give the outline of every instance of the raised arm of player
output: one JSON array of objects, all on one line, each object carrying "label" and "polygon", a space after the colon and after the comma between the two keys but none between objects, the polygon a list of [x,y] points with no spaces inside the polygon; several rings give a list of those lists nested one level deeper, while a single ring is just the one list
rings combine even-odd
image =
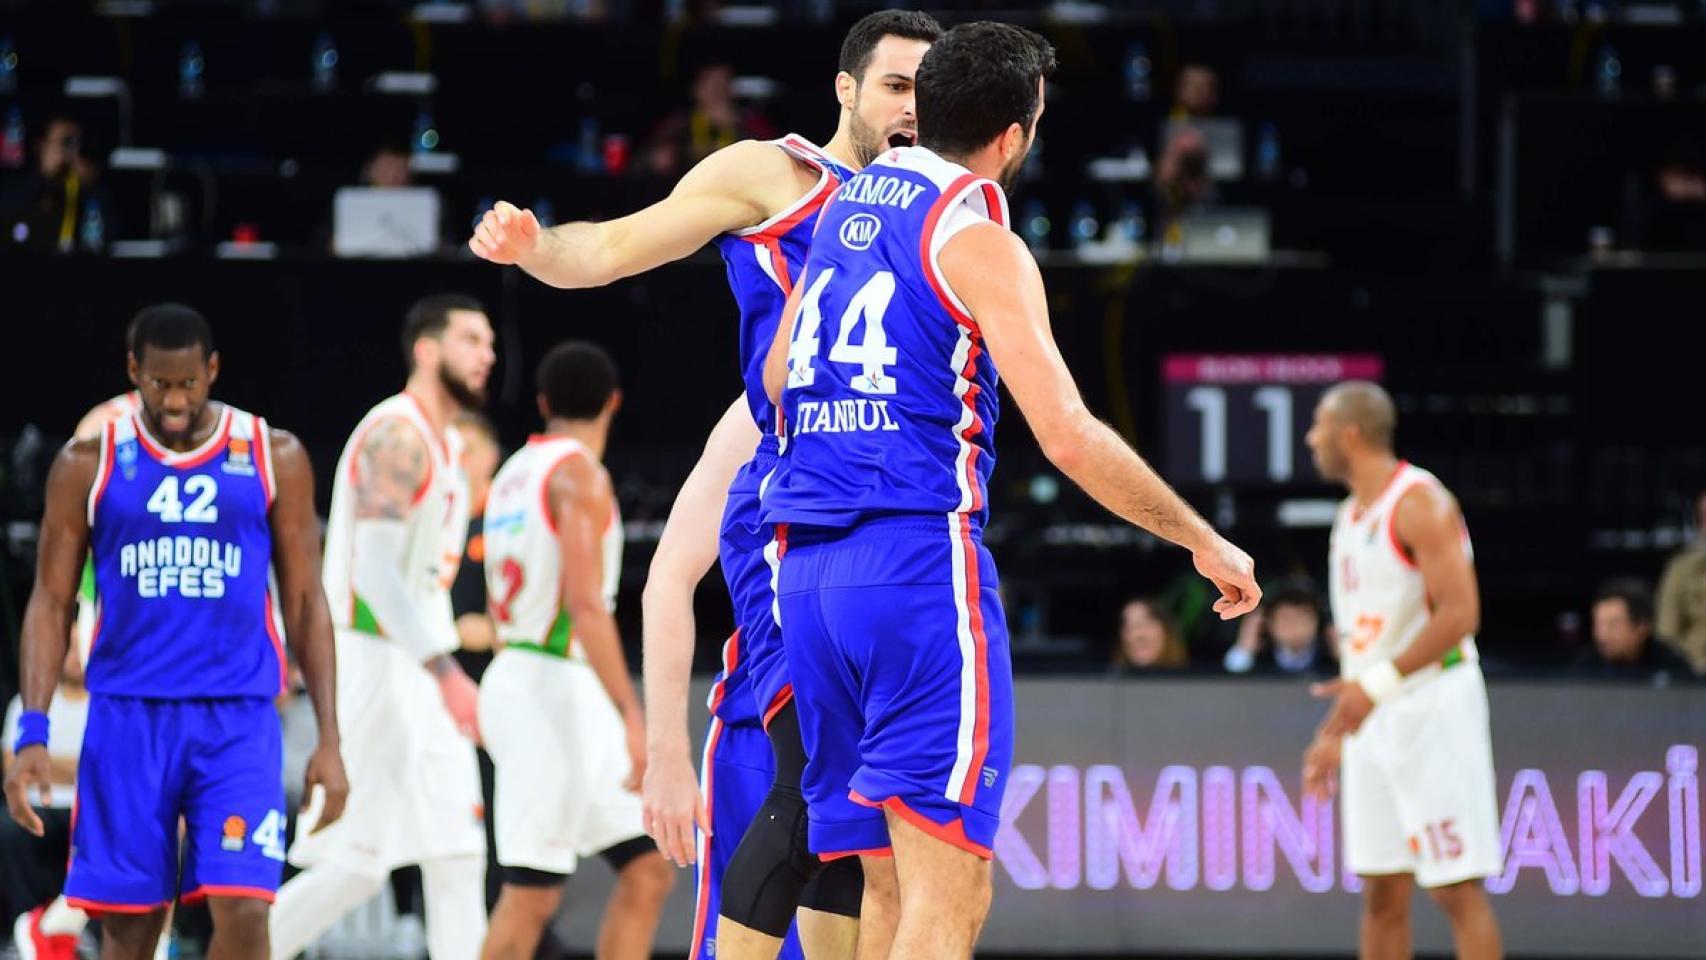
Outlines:
[{"label": "raised arm of player", "polygon": [[419,493],[429,480],[430,464],[426,440],[416,425],[400,417],[389,417],[374,425],[359,448],[355,479],[354,586],[374,616],[383,635],[412,653],[437,677],[445,704],[457,726],[467,735],[477,740],[477,687],[449,655],[439,639],[449,631],[433,631],[420,616],[402,575],[407,544],[407,521]]},{"label": "raised arm of player", "polygon": [[272,430],[270,438],[277,489],[270,515],[273,544],[273,566],[277,577],[286,636],[304,679],[317,721],[318,743],[306,766],[303,799],[305,807],[318,786],[324,794],[323,805],[313,832],[317,832],[341,817],[349,789],[341,758],[335,699],[336,684],[333,628],[321,578],[319,524],[314,508],[314,479],[308,455],[296,438],[286,431]]},{"label": "raised arm of player", "polygon": [[760,141],[742,141],[711,154],[684,175],[667,198],[628,216],[605,222],[575,222],[543,230],[532,212],[501,201],[483,215],[468,244],[473,253],[494,263],[519,265],[528,274],[552,286],[567,289],[601,286],[688,256],[720,234],[756,225],[800,196],[809,186],[803,168],[780,148]]},{"label": "raised arm of player", "polygon": [[1118,435],[1088,411],[1052,336],[1043,282],[1033,258],[1017,236],[991,223],[980,223],[960,231],[944,244],[938,263],[949,286],[957,292],[978,325],[991,356],[1050,461],[1093,498],[1120,517],[1192,552],[1197,571],[1212,581],[1222,594],[1213,607],[1226,620],[1253,610],[1261,598],[1250,557],[1214,532]]},{"label": "raised arm of player", "polygon": [[[82,569],[89,543],[88,501],[100,454],[100,440],[77,440],[64,447],[56,457],[47,480],[45,510],[40,526],[37,571],[24,617],[20,642],[21,700],[24,711],[47,712],[60,677],[70,643],[70,631]],[[51,802],[51,764],[45,743],[20,750],[6,772],[4,790],[11,817],[36,837],[44,835],[43,823],[31,807],[28,790],[34,785],[44,806]]]},{"label": "raised arm of player", "polygon": [[[1429,484],[1419,484],[1403,494],[1395,506],[1392,521],[1395,536],[1420,571],[1431,604],[1428,621],[1412,643],[1391,664],[1399,679],[1442,659],[1452,648],[1479,629],[1480,603],[1476,574],[1464,545],[1464,522],[1458,505],[1447,492]],[[1337,680],[1312,688],[1317,696],[1334,698],[1334,704],[1321,728],[1327,735],[1355,733],[1374,708],[1374,702],[1361,682]]]},{"label": "raised arm of player", "polygon": [[686,711],[696,631],[693,610],[694,589],[718,558],[718,537],[728,489],[741,466],[750,459],[760,437],[743,396],[731,404],[710,435],[701,456],[678,492],[650,566],[643,596],[643,675],[646,696],[648,762],[644,784],[645,828],[669,860],[683,867],[696,861],[695,827],[708,835],[712,829],[698,789],[689,740]]},{"label": "raised arm of player", "polygon": [[614,494],[607,474],[586,456],[567,457],[547,478],[547,495],[560,549],[563,603],[588,662],[623,719],[632,768],[626,788],[637,793],[645,770],[644,721],[623,652],[616,622],[605,600],[603,534],[614,515]]}]

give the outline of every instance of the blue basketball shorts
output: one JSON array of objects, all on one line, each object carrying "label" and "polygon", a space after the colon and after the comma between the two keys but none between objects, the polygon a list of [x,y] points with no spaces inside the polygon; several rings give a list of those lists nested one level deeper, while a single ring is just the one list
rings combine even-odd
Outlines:
[{"label": "blue basketball shorts", "polygon": [[[145,913],[165,907],[180,891],[186,904],[212,896],[262,899],[271,902],[280,882],[286,844],[286,803],[282,780],[282,741],[279,719],[272,701],[256,698],[161,700],[92,694],[79,767],[70,864],[64,892],[69,903],[92,913]],[[180,852],[180,817],[185,825]]]},{"label": "blue basketball shorts", "polygon": [[943,841],[990,859],[1006,777],[1012,763],[1014,716],[1010,655],[994,564],[968,517],[944,514],[896,516],[870,520],[847,530],[795,527],[777,530],[783,546],[778,591],[785,649],[808,762],[802,788],[808,803],[811,849],[823,859],[890,851],[885,811]]},{"label": "blue basketball shorts", "polygon": [[[769,437],[756,454],[738,473],[729,490],[722,525],[719,558],[729,590],[739,631],[740,659],[745,668],[755,713],[765,726],[793,695],[777,619],[775,585],[780,554],[769,527],[760,522],[760,492],[777,461]],[[727,711],[720,712],[727,721],[736,719]]]},{"label": "blue basketball shorts", "polygon": [[[756,723],[726,724],[714,717],[707,733],[701,777],[701,791],[709,811],[713,833],[710,837],[700,836],[695,918],[689,960],[714,960],[722,877],[744,834],[771,787],[774,771],[774,756],[767,736]],[[782,960],[804,960],[795,929],[790,928],[779,955]]]}]

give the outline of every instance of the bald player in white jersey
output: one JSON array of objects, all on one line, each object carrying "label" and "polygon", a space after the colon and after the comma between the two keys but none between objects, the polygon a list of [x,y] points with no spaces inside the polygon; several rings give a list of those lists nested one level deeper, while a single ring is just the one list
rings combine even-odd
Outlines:
[{"label": "bald player in white jersey", "polygon": [[402,337],[411,370],[406,389],[374,407],[358,425],[337,464],[322,574],[336,632],[340,734],[351,787],[345,818],[314,835],[312,806],[304,815],[289,860],[306,870],[281,887],[271,918],[272,957],[285,960],[298,954],[343,916],[380,891],[393,868],[421,865],[429,952],[435,960],[475,960],[485,931],[485,843],[480,782],[475,754],[477,689],[449,655],[459,644],[449,596],[466,537],[470,501],[452,418],[463,408],[479,407],[494,359],[492,328],[482,306],[471,298],[447,294],[425,298],[409,310]]},{"label": "bald player in white jersey", "polygon": [[1500,932],[1481,881],[1502,869],[1487,695],[1474,637],[1481,610],[1468,532],[1457,502],[1435,476],[1394,456],[1395,409],[1389,396],[1376,384],[1355,381],[1337,385],[1322,398],[1307,439],[1322,477],[1350,488],[1331,532],[1330,597],[1340,639],[1341,679],[1312,688],[1317,696],[1333,698],[1333,706],[1304,758],[1305,788],[1320,797],[1339,789],[1346,865],[1364,880],[1359,956],[1367,960],[1411,957],[1410,906],[1414,885],[1424,888],[1450,921],[1458,958],[1488,960],[1502,956]]},{"label": "bald player in white jersey", "polygon": [[501,648],[482,679],[478,716],[494,766],[497,858],[505,879],[482,954],[483,960],[531,960],[546,925],[556,912],[567,878],[586,856],[601,855],[618,877],[607,906],[595,953],[602,960],[643,960],[650,957],[655,930],[673,881],[673,870],[644,830],[639,788],[646,758],[644,722],[613,615],[622,562],[623,530],[613,488],[602,462],[612,420],[621,402],[615,366],[604,351],[590,343],[573,342],[557,345],[541,360],[535,381],[544,430],[508,459],[493,479],[484,528],[488,598]]}]

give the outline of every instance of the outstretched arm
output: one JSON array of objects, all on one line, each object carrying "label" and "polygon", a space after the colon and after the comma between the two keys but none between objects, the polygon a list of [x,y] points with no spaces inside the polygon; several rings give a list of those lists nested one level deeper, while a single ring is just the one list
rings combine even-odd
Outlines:
[{"label": "outstretched arm", "polygon": [[717,559],[719,530],[729,487],[740,468],[752,455],[760,437],[743,395],[731,404],[713,431],[700,458],[679,491],[651,564],[643,597],[644,678],[648,716],[647,730],[648,764],[644,787],[646,828],[666,857],[681,866],[695,862],[694,827],[709,834],[710,826],[699,795],[689,743],[686,709],[696,635],[693,608],[694,589]]},{"label": "outstretched arm", "polygon": [[70,630],[82,566],[89,542],[87,502],[100,457],[100,440],[73,441],[58,453],[47,480],[46,503],[41,525],[36,576],[24,617],[20,647],[21,697],[24,716],[36,715],[42,727],[34,743],[19,750],[6,772],[4,789],[11,816],[31,834],[43,836],[43,824],[29,803],[29,788],[36,786],[44,806],[50,802],[52,773],[45,740],[45,717],[60,677],[69,646]]},{"label": "outstretched arm", "polygon": [[1216,584],[1222,595],[1213,608],[1228,620],[1254,609],[1261,597],[1248,556],[1218,535],[1116,432],[1090,414],[1052,336],[1042,278],[1034,261],[1018,237],[992,224],[977,224],[959,232],[945,243],[938,262],[949,285],[960,296],[978,326],[993,359],[1049,460],[1094,499],[1122,518],[1190,551],[1199,572]]},{"label": "outstretched arm", "polygon": [[531,212],[502,201],[483,216],[468,244],[472,251],[484,259],[501,264],[516,264],[530,275],[554,287],[568,289],[601,286],[689,255],[720,234],[756,225],[782,206],[776,195],[798,190],[795,162],[782,149],[759,141],[743,141],[713,153],[684,175],[667,198],[629,216],[599,223],[575,222],[544,230]]},{"label": "outstretched arm", "polygon": [[301,670],[317,721],[318,743],[306,767],[303,800],[308,803],[317,785],[324,791],[324,801],[315,829],[315,833],[339,819],[349,790],[339,751],[340,742],[335,699],[336,684],[333,628],[321,578],[319,529],[314,507],[314,480],[310,461],[300,442],[288,432],[273,430],[270,438],[277,490],[270,517],[273,539],[273,563],[278,580],[282,613],[291,650]]}]

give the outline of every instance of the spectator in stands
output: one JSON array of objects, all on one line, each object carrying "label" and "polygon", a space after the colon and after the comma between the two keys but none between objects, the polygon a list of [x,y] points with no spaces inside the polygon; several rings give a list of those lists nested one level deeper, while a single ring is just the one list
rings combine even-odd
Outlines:
[{"label": "spectator in stands", "polygon": [[[45,836],[36,838],[9,817],[0,817],[0,897],[6,905],[0,937],[21,933],[29,940],[31,924],[40,938],[41,910],[58,896],[63,885],[69,857],[71,817],[82,738],[88,711],[88,694],[83,685],[83,671],[76,642],[71,644],[63,666],[60,685],[49,706],[49,752],[52,782],[52,804],[37,811],[45,828]],[[10,766],[22,710],[22,700],[14,696],[6,712],[0,750]],[[62,938],[74,945],[76,935],[67,933]],[[16,923],[25,913],[30,915],[28,921]],[[31,803],[40,803],[32,794]]]},{"label": "spectator in stands", "polygon": [[1219,87],[1218,76],[1214,70],[1206,65],[1193,63],[1182,66],[1178,75],[1173,103],[1169,112],[1169,118],[1175,120],[1186,120],[1214,116],[1219,104]]},{"label": "spectator in stands", "polygon": [[1706,251],[1706,153],[1695,143],[1679,142],[1667,149],[1650,173],[1630,177],[1626,190],[1622,242],[1631,249],[1667,251]]},{"label": "spectator in stands", "polygon": [[386,143],[376,148],[363,167],[361,181],[364,186],[379,188],[401,188],[413,185],[409,150],[398,144]]},{"label": "spectator in stands", "polygon": [[57,115],[48,121],[40,138],[35,141],[36,165],[11,177],[0,197],[0,221],[12,243],[49,251],[69,252],[77,246],[81,218],[89,204],[98,204],[108,216],[98,185],[98,169],[83,153],[83,129],[76,120]]},{"label": "spectator in stands", "polygon": [[775,136],[775,129],[759,111],[740,109],[733,96],[734,68],[727,63],[715,62],[699,68],[692,86],[692,106],[667,117],[652,134],[645,152],[647,167],[658,176],[672,176],[692,166],[717,150],[743,139],[766,139]]},{"label": "spectator in stands", "polygon": [[[357,187],[381,189],[399,189],[415,186],[411,164],[411,152],[406,144],[395,140],[387,140],[376,145],[361,166]],[[319,224],[314,235],[315,245],[332,251],[336,232],[339,228],[334,205],[326,219]]]},{"label": "spectator in stands", "polygon": [[1112,656],[1112,673],[1128,674],[1185,669],[1187,665],[1187,650],[1178,630],[1168,615],[1153,599],[1136,598],[1127,602],[1122,609],[1118,637]]},{"label": "spectator in stands", "polygon": [[1188,214],[1217,200],[1217,190],[1209,171],[1209,155],[1207,142],[1203,133],[1194,127],[1180,126],[1172,128],[1162,149],[1154,183],[1158,231],[1164,246],[1175,247],[1182,243],[1183,233],[1182,221]]},{"label": "spectator in stands", "polygon": [[1687,662],[1666,645],[1653,640],[1654,611],[1652,592],[1646,584],[1636,578],[1616,578],[1603,584],[1597,594],[1592,611],[1594,648],[1585,652],[1575,665],[1577,672],[1602,678],[1641,680],[1667,675],[1671,679],[1687,679],[1693,674]]},{"label": "spectator in stands", "polygon": [[1239,674],[1321,677],[1337,676],[1338,669],[1324,631],[1324,616],[1319,592],[1311,582],[1299,578],[1277,584],[1267,591],[1259,609],[1241,619],[1236,643],[1225,654],[1223,665],[1229,673]]},{"label": "spectator in stands", "polygon": [[1665,568],[1658,592],[1657,633],[1686,659],[1696,674],[1706,675],[1706,490],[1702,490],[1696,501],[1696,538],[1693,544],[1671,559]]}]

